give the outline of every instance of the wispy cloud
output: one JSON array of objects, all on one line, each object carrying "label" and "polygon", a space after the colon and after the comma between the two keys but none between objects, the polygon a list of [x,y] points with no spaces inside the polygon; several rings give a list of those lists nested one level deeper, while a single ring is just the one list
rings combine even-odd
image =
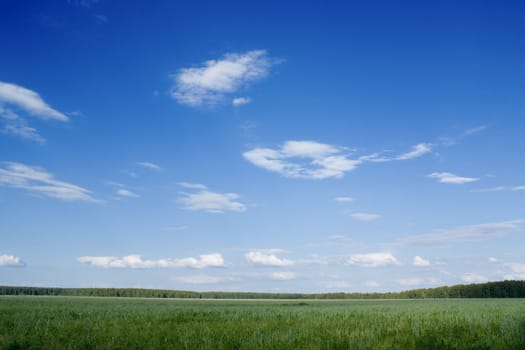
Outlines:
[{"label": "wispy cloud", "polygon": [[78,262],[87,264],[94,267],[101,268],[132,268],[139,269],[162,268],[181,268],[185,267],[199,269],[210,267],[224,267],[225,263],[221,254],[217,253],[201,255],[198,258],[191,257],[179,259],[170,258],[166,259],[152,260],[144,260],[141,255],[128,255],[120,258],[109,256],[84,256],[76,258]]},{"label": "wispy cloud", "polygon": [[138,165],[145,168],[156,171],[161,171],[162,169],[159,165],[149,162],[137,162],[137,166]]},{"label": "wispy cloud", "polygon": [[357,213],[355,213],[350,212],[346,214],[348,215],[352,218],[359,221],[367,221],[365,222],[377,220],[381,218],[381,215],[373,213],[355,212]]},{"label": "wispy cloud", "polygon": [[422,144],[414,146],[412,151],[393,157],[386,157],[382,156],[378,153],[357,157],[351,157],[352,153],[348,148],[312,141],[295,141],[287,141],[279,148],[255,148],[243,153],[243,157],[253,164],[266,170],[279,173],[285,177],[313,179],[341,178],[348,172],[352,171],[365,162],[384,162],[413,159],[421,156],[430,151],[430,144]]},{"label": "wispy cloud", "polygon": [[395,156],[395,160],[407,160],[417,158],[422,156],[432,151],[432,145],[429,143],[421,143],[414,146],[413,146],[412,150],[406,153],[404,153],[396,157]]},{"label": "wispy cloud", "polygon": [[350,202],[354,201],[354,198],[345,196],[339,196],[341,197],[337,197],[336,196],[335,201],[340,202]]},{"label": "wispy cloud", "polygon": [[378,267],[390,265],[398,265],[399,263],[395,256],[388,252],[375,252],[377,253],[358,254],[354,254],[350,255],[350,257],[347,262],[350,265],[356,265],[366,267]]},{"label": "wispy cloud", "polygon": [[428,175],[429,178],[437,179],[439,183],[454,184],[463,184],[472,182],[479,181],[479,178],[475,178],[458,176],[454,174],[446,172],[435,172]]},{"label": "wispy cloud", "polygon": [[481,193],[486,192],[493,192],[512,191],[521,191],[525,190],[525,186],[498,186],[496,187],[487,188],[475,189],[471,190],[471,192],[477,192]]},{"label": "wispy cloud", "polygon": [[170,77],[176,82],[171,91],[171,96],[179,103],[190,106],[211,105],[215,104],[221,101],[225,95],[232,94],[249,84],[266,77],[272,65],[276,64],[278,61],[268,56],[266,50],[255,50],[242,53],[229,53],[217,60],[211,60],[204,62],[202,66],[191,68],[183,68]]},{"label": "wispy cloud", "polygon": [[206,186],[199,184],[194,184],[183,182],[178,184],[188,189],[194,189],[195,191],[191,193],[185,192],[181,192],[181,197],[179,197],[179,201],[184,205],[184,209],[191,210],[200,210],[213,213],[222,213],[226,211],[242,212],[246,211],[246,207],[243,203],[236,201],[240,196],[234,193],[218,193],[209,191]]},{"label": "wispy cloud", "polygon": [[296,273],[288,271],[275,271],[277,272],[273,272],[269,275],[271,279],[276,280],[284,281],[285,280],[292,280],[296,278]]},{"label": "wispy cloud", "polygon": [[33,116],[43,119],[52,119],[60,121],[68,121],[69,119],[66,115],[52,108],[41,98],[39,94],[34,91],[28,89],[11,83],[0,82],[0,105],[12,105],[24,110]]},{"label": "wispy cloud", "polygon": [[25,266],[25,265],[19,257],[12,255],[2,254],[4,255],[0,255],[0,267],[20,267]]},{"label": "wispy cloud", "polygon": [[462,274],[461,278],[464,282],[471,283],[483,283],[488,281],[489,279],[485,276],[479,274],[473,273],[468,273],[463,275]]},{"label": "wispy cloud", "polygon": [[274,267],[283,266],[289,266],[295,264],[292,260],[280,258],[276,255],[277,251],[273,250],[259,250],[255,251],[251,251],[245,254],[245,258],[250,262],[254,264],[262,265],[267,266],[276,266]]},{"label": "wispy cloud", "polygon": [[430,266],[430,261],[423,258],[419,256],[415,256],[413,259],[413,263],[412,261],[413,266],[420,267],[425,267]]},{"label": "wispy cloud", "polygon": [[505,274],[504,277],[507,280],[525,280],[525,264],[521,263],[506,263],[502,265],[504,266],[504,267],[510,270],[510,273]]},{"label": "wispy cloud", "polygon": [[117,195],[121,197],[136,198],[140,197],[141,196],[129,190],[121,188],[117,190]]},{"label": "wispy cloud", "polygon": [[525,219],[518,219],[520,220],[515,220],[492,223],[479,224],[475,225],[460,226],[455,228],[434,230],[433,232],[407,237],[398,241],[400,244],[423,245],[445,245],[460,242],[466,242],[481,241],[511,234],[517,232],[522,232],[525,228]]},{"label": "wispy cloud", "polygon": [[0,105],[0,120],[3,124],[3,128],[2,132],[13,135],[20,138],[28,140],[34,141],[41,144],[45,143],[45,139],[40,135],[36,129],[29,126],[28,125],[25,119],[22,118],[17,114],[11,110],[5,109]]},{"label": "wispy cloud", "polygon": [[245,105],[251,103],[251,98],[245,97],[238,97],[232,99],[232,105],[234,106],[238,106]]},{"label": "wispy cloud", "polygon": [[0,185],[16,188],[23,189],[31,193],[59,199],[67,201],[78,201],[101,202],[91,196],[91,191],[76,185],[54,179],[54,175],[41,168],[13,162],[3,162],[4,166],[0,168]]}]

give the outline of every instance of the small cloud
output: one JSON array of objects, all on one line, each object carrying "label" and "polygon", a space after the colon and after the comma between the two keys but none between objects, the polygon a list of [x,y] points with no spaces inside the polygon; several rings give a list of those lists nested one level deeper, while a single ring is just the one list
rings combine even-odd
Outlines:
[{"label": "small cloud", "polygon": [[270,68],[278,62],[276,59],[270,58],[265,50],[254,50],[242,53],[231,53],[224,55],[220,60],[211,60],[204,62],[201,67],[189,68],[183,68],[171,76],[175,83],[171,91],[171,97],[181,104],[190,106],[213,105],[221,101],[226,95],[235,93],[242,88],[250,84],[267,76]]},{"label": "small cloud", "polygon": [[34,194],[39,194],[48,197],[59,199],[66,201],[78,201],[101,202],[91,196],[91,191],[76,185],[54,179],[54,175],[41,168],[13,162],[4,162],[5,165],[2,169],[0,166],[0,184],[9,187],[23,189]]},{"label": "small cloud", "polygon": [[248,104],[252,102],[251,98],[245,97],[238,97],[232,99],[232,105],[235,106],[239,106]]},{"label": "small cloud", "polygon": [[336,196],[335,201],[339,202],[343,202],[346,203],[354,201],[354,198],[345,196],[340,196],[342,197],[337,197]]},{"label": "small cloud", "polygon": [[471,273],[466,273],[468,274],[464,274],[461,278],[464,282],[471,283],[483,283],[488,281],[488,278],[485,276],[479,274]]},{"label": "small cloud", "polygon": [[96,23],[100,24],[104,24],[109,22],[109,18],[105,15],[101,14],[97,14],[94,16]]},{"label": "small cloud", "polygon": [[352,254],[348,260],[346,264],[352,265],[356,265],[366,267],[377,267],[391,265],[398,265],[399,263],[397,259],[391,253],[387,252],[376,252],[378,253],[356,254]]},{"label": "small cloud", "polygon": [[25,265],[19,257],[12,255],[2,254],[4,255],[0,255],[0,267],[20,267],[25,266]]},{"label": "small cloud", "polygon": [[486,125],[482,125],[478,126],[464,130],[463,136],[469,136],[475,134],[480,133],[487,129],[488,126]]},{"label": "small cloud", "polygon": [[283,266],[289,266],[295,263],[291,260],[278,258],[275,254],[279,252],[272,253],[272,251],[262,250],[256,251],[251,251],[245,254],[245,258],[250,262],[259,265],[280,267]]},{"label": "small cloud", "polygon": [[208,188],[204,185],[200,184],[196,184],[185,182],[179,182],[178,185],[184,188],[192,189],[196,189],[205,190]]},{"label": "small cloud", "polygon": [[210,267],[224,267],[225,263],[221,254],[217,253],[213,253],[213,254],[201,255],[197,258],[192,257],[179,259],[167,258],[169,259],[149,260],[142,259],[141,255],[128,255],[121,258],[108,256],[84,256],[76,258],[78,262],[87,264],[93,267],[102,268],[127,268],[140,269],[163,268],[180,268],[185,267],[199,269]]},{"label": "small cloud", "polygon": [[492,263],[498,263],[499,261],[499,260],[493,257],[489,257],[488,261]]},{"label": "small cloud", "polygon": [[413,259],[413,265],[419,267],[425,267],[430,266],[430,261],[422,258],[423,257],[417,256],[416,255]]},{"label": "small cloud", "polygon": [[507,274],[503,277],[507,280],[525,280],[525,264],[519,263],[505,263],[503,266],[511,271],[512,272]]},{"label": "small cloud", "polygon": [[349,216],[354,219],[359,221],[363,221],[367,222],[376,220],[382,217],[380,216],[382,215],[371,213],[365,213],[359,212],[357,213],[348,213]]},{"label": "small cloud", "polygon": [[39,94],[34,91],[28,89],[11,83],[0,82],[0,106],[5,104],[9,105],[13,105],[25,111],[31,115],[45,120],[50,119],[66,122],[70,119],[64,114],[52,108],[41,98]]},{"label": "small cloud", "polygon": [[296,274],[294,272],[284,271],[275,271],[277,272],[273,272],[269,275],[271,279],[276,280],[282,280],[280,281],[288,280],[292,280],[296,278]]},{"label": "small cloud", "polygon": [[521,191],[525,190],[525,186],[514,186],[516,187],[512,187],[512,191]]},{"label": "small cloud", "polygon": [[422,156],[432,151],[432,145],[429,143],[421,143],[414,146],[413,146],[412,150],[408,152],[395,157],[395,160],[407,160],[417,158]]},{"label": "small cloud", "polygon": [[46,141],[38,132],[35,128],[29,127],[25,119],[21,118],[17,114],[10,110],[2,108],[0,105],[0,119],[3,123],[4,127],[1,131],[6,134],[10,134],[14,136],[18,137],[22,139],[34,141],[43,145]]},{"label": "small cloud", "polygon": [[200,210],[212,213],[223,213],[226,211],[242,212],[246,211],[246,207],[243,203],[236,201],[239,197],[239,195],[234,193],[218,193],[209,191],[204,185],[187,183],[179,183],[179,185],[186,188],[196,190],[192,193],[187,193],[183,192],[179,200],[184,206],[184,209],[191,210]]},{"label": "small cloud", "polygon": [[411,236],[400,240],[399,243],[403,244],[420,245],[443,245],[461,242],[483,241],[484,240],[500,237],[513,233],[523,231],[525,226],[525,220],[520,218],[519,220],[515,220],[492,223],[462,226],[449,229],[441,229],[435,230],[429,233]]},{"label": "small cloud", "polygon": [[121,197],[136,198],[140,197],[141,196],[133,192],[126,189],[118,189],[117,191],[117,195]]},{"label": "small cloud", "polygon": [[137,165],[141,166],[148,169],[156,171],[161,171],[162,169],[159,165],[149,162],[137,162]]},{"label": "small cloud", "polygon": [[437,179],[440,183],[455,184],[463,184],[472,182],[479,181],[479,178],[462,177],[451,173],[445,172],[435,172],[428,175],[429,178]]}]

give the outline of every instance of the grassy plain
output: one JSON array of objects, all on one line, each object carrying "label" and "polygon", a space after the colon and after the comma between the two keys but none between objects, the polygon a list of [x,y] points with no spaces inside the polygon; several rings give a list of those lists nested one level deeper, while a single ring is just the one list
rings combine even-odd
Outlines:
[{"label": "grassy plain", "polygon": [[309,300],[203,300],[67,297],[2,296],[0,300],[0,349],[248,349],[525,349],[525,299],[394,300],[333,300],[329,301]]}]

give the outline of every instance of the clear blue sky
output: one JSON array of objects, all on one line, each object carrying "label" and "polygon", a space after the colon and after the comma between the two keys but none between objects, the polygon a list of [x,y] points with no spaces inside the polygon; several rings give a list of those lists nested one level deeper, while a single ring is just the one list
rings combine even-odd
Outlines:
[{"label": "clear blue sky", "polygon": [[270,2],[57,0],[53,1],[3,0],[0,7],[0,284],[81,287],[139,287],[202,290],[278,291],[294,292],[385,291],[507,279],[525,279],[525,165],[523,154],[525,147],[525,5],[520,1],[373,1],[288,3]]}]

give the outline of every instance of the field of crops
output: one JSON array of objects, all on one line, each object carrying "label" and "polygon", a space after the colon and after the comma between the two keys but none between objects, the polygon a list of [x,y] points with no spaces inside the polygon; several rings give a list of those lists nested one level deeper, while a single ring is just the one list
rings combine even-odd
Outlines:
[{"label": "field of crops", "polygon": [[183,300],[115,298],[0,296],[0,349],[143,349],[147,348],[170,349],[525,349],[525,299],[443,300],[303,301]]}]

